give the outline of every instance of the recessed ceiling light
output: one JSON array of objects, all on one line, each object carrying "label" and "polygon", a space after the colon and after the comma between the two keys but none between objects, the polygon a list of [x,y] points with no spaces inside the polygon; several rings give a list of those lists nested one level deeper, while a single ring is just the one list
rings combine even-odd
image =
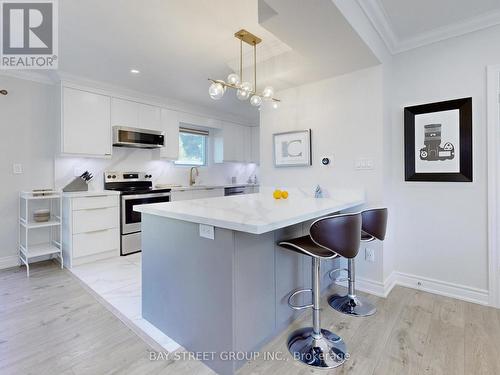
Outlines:
[{"label": "recessed ceiling light", "polygon": [[130,73],[135,74],[139,74],[140,72],[140,71],[136,69],[132,69],[131,68]]}]

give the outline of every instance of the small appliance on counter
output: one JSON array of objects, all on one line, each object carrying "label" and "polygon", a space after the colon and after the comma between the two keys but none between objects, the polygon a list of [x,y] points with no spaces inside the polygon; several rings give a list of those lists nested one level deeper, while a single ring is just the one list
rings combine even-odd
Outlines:
[{"label": "small appliance on counter", "polygon": [[93,175],[87,171],[85,171],[81,176],[77,177],[71,182],[63,188],[63,192],[71,192],[88,191],[88,185],[89,181],[93,178]]}]

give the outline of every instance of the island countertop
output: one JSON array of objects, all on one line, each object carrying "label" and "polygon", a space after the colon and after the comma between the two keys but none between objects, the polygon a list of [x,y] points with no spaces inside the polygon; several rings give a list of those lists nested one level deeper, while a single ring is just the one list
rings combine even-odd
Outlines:
[{"label": "island countertop", "polygon": [[275,200],[272,196],[272,190],[264,189],[259,193],[242,195],[189,200],[173,202],[148,204],[135,206],[134,210],[138,212],[212,226],[255,234],[261,234],[309,220],[332,213],[356,207],[365,203],[364,192],[360,190],[340,190],[331,193],[331,197],[325,198],[314,198],[311,192],[300,189],[290,190],[288,199]]}]

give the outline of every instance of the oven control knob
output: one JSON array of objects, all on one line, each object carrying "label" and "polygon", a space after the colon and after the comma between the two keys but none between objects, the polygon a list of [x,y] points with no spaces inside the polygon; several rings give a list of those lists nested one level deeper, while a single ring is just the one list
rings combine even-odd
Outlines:
[{"label": "oven control knob", "polygon": [[111,179],[111,175],[107,175],[108,180],[110,177]]},{"label": "oven control knob", "polygon": [[115,177],[116,179],[116,175],[112,175],[113,180]]},{"label": "oven control knob", "polygon": [[149,175],[145,175],[146,178],[151,178],[153,176]]}]

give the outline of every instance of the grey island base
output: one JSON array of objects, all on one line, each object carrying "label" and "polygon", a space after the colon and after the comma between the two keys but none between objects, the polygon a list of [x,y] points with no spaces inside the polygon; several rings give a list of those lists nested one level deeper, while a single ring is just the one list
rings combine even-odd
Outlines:
[{"label": "grey island base", "polygon": [[[142,316],[189,351],[203,354],[205,363],[216,372],[222,374],[232,374],[249,359],[241,356],[258,350],[299,316],[288,306],[287,301],[291,291],[298,288],[310,288],[310,259],[275,245],[280,240],[307,234],[313,217],[304,220],[302,214],[299,222],[261,233],[253,233],[221,227],[214,227],[214,239],[200,238],[200,223],[168,217],[172,214],[168,203],[153,207],[141,206],[143,239],[142,250]],[[228,203],[216,200],[230,200],[235,204],[243,204],[244,196],[200,199],[199,204],[214,205]],[[330,204],[331,213],[360,205],[362,200],[352,199],[348,202]],[[326,286],[327,270],[334,268],[336,260],[321,263]],[[247,205],[259,198],[259,194],[253,194],[253,201],[246,201]],[[251,221],[249,212],[245,219],[246,223]],[[319,217],[328,213],[326,208]],[[165,214],[159,214],[160,209],[165,210]],[[255,227],[251,231],[256,232],[261,231]],[[306,303],[298,298],[297,303]]]}]

